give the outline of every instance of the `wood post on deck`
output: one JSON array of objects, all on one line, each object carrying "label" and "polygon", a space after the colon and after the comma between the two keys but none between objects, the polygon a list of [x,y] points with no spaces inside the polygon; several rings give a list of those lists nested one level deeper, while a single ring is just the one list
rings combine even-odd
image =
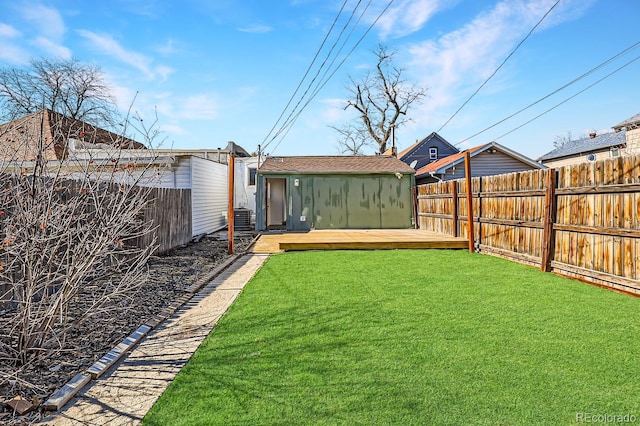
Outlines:
[{"label": "wood post on deck", "polygon": [[456,180],[452,180],[452,202],[453,234],[454,237],[458,237],[459,233],[458,232],[458,184]]},{"label": "wood post on deck", "polygon": [[467,205],[468,215],[468,246],[469,252],[474,253],[474,230],[473,207],[472,184],[471,173],[470,154],[467,149],[464,153],[465,172],[466,188]]},{"label": "wood post on deck", "polygon": [[228,249],[228,254],[234,254],[234,186],[234,175],[235,158],[232,151],[229,156],[228,167],[229,174],[228,181]]}]

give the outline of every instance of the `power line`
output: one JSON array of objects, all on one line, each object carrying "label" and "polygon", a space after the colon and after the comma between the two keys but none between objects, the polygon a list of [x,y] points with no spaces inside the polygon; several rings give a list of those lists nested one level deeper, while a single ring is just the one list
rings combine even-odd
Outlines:
[{"label": "power line", "polygon": [[[326,79],[318,86],[304,105],[302,109],[296,113],[286,131],[274,148],[274,151],[280,144],[286,135],[302,112],[306,108],[319,92],[341,67],[360,44],[388,9],[393,4],[394,0],[390,0],[386,6],[367,29],[347,54]],[[367,7],[371,4],[371,0],[367,6]]]},{"label": "power line", "polygon": [[548,10],[528,33],[509,54],[490,76],[481,84],[478,88],[455,112],[436,132],[439,132],[461,111],[482,88],[488,83],[490,79],[494,77],[497,73],[513,55],[530,36],[535,30],[551,12],[555,7],[559,4],[560,0],[557,0],[553,6]]},{"label": "power line", "polygon": [[268,138],[274,130],[284,115],[303,83],[313,66],[323,48],[345,7],[349,0],[345,0],[340,9],[322,42],[315,54],[314,57],[287,103],[282,111],[280,115],[272,127],[265,137],[262,142],[263,144]]},{"label": "power line", "polygon": [[593,68],[555,90],[515,112],[495,123],[477,132],[471,136],[462,140],[453,146],[457,146],[497,126],[530,108],[545,100],[593,73],[599,69],[610,63],[634,49],[640,44],[640,41],[630,46]]},{"label": "power line", "polygon": [[[301,102],[306,96],[322,70],[325,66],[333,51],[342,37],[345,31],[348,27],[356,12],[362,0],[358,0],[358,1],[349,18],[338,35],[336,40],[329,50],[329,51],[307,87],[283,124],[270,141],[265,144],[265,148],[271,141],[279,136],[279,135],[284,129],[291,118],[292,114],[297,110]],[[370,0],[369,5],[372,1]]]},{"label": "power line", "polygon": [[531,119],[511,130],[496,138],[495,139],[496,141],[501,138],[508,135],[543,116],[544,115],[562,105],[599,83],[631,64],[639,59],[640,59],[640,56],[638,56],[633,59],[600,79],[559,103],[543,112],[535,117]]}]

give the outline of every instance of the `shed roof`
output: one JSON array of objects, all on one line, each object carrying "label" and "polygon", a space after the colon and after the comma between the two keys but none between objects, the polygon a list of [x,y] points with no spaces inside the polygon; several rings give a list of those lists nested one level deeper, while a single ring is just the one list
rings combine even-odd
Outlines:
[{"label": "shed roof", "polygon": [[588,153],[616,146],[623,145],[626,143],[626,131],[622,131],[617,133],[612,132],[596,135],[593,139],[589,136],[568,142],[557,148],[538,158],[539,161],[549,160],[559,158]]},{"label": "shed roof", "polygon": [[280,173],[284,174],[293,173],[319,174],[342,173],[375,174],[373,173],[415,173],[415,170],[403,162],[394,157],[388,156],[377,155],[375,156],[301,156],[279,157],[267,157],[260,167],[259,173]]}]

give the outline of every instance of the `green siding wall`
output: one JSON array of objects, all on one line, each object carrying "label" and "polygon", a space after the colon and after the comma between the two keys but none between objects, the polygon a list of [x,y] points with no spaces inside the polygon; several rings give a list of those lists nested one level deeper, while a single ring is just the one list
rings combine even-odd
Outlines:
[{"label": "green siding wall", "polygon": [[[287,216],[287,229],[299,231],[313,229],[352,229],[411,228],[413,211],[412,186],[414,177],[405,174],[400,180],[394,175],[293,175],[287,177]],[[259,231],[264,221],[258,219],[257,223]],[[277,176],[265,175],[263,179]],[[259,207],[258,215],[262,214]],[[259,201],[258,206],[263,205]]]}]

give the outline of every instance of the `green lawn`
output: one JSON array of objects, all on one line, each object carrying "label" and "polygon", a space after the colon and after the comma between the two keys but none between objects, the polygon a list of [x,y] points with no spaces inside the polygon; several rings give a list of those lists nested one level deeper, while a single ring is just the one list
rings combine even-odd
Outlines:
[{"label": "green lawn", "polygon": [[294,252],[271,257],[145,418],[144,425],[273,424],[338,424],[450,425],[575,424],[577,412],[595,415],[634,415],[640,423],[640,300],[569,280],[497,258],[460,251],[374,251]]}]

